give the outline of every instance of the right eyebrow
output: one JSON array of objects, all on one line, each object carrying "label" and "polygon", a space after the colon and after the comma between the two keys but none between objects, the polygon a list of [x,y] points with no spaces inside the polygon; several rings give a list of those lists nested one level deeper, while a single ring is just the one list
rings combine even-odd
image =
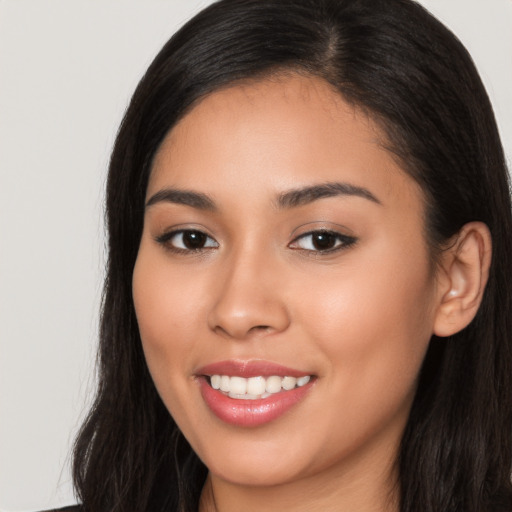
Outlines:
[{"label": "right eyebrow", "polygon": [[162,202],[167,202],[176,204],[180,204],[192,207],[197,209],[211,211],[217,211],[217,207],[212,199],[206,194],[184,190],[169,188],[165,188],[155,193],[146,203],[145,207],[147,208],[155,204]]}]

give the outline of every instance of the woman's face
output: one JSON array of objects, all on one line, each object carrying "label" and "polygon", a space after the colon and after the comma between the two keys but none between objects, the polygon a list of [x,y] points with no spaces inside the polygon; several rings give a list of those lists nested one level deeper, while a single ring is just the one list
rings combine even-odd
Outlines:
[{"label": "woman's face", "polygon": [[320,79],[292,76],[227,88],[209,95],[190,111],[166,137],[155,158],[147,192],[144,228],[133,278],[133,296],[147,364],[163,402],[213,477],[234,483],[255,485],[278,484],[327,473],[355,476],[390,470],[415,392],[417,376],[433,329],[438,294],[425,239],[422,191],[382,146],[383,136],[371,119],[350,105]]}]

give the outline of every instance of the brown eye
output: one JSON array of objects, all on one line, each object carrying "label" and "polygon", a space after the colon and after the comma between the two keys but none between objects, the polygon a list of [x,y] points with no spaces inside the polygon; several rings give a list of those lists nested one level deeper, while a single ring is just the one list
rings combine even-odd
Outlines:
[{"label": "brown eye", "polygon": [[311,235],[312,243],[313,247],[317,250],[327,250],[331,249],[335,247],[337,242],[337,238],[335,234],[327,232],[318,232]]},{"label": "brown eye", "polygon": [[204,232],[197,230],[180,230],[169,233],[157,238],[157,241],[171,249],[175,249],[179,251],[198,251],[204,249],[218,247],[218,243]]},{"label": "brown eye", "polygon": [[197,231],[184,231],[181,236],[184,247],[188,249],[195,250],[203,248],[206,242],[208,237],[204,233]]},{"label": "brown eye", "polygon": [[335,232],[323,230],[319,230],[304,234],[299,237],[290,244],[290,247],[296,249],[302,249],[307,251],[320,252],[327,252],[348,247],[349,246],[356,242],[356,238]]}]

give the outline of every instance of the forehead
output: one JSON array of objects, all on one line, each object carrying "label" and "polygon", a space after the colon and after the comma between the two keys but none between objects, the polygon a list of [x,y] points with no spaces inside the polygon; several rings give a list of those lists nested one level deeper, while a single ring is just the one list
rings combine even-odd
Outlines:
[{"label": "forehead", "polygon": [[253,193],[311,185],[315,182],[346,181],[369,188],[378,188],[381,195],[415,195],[415,201],[421,194],[411,177],[402,171],[393,155],[384,148],[387,144],[385,135],[374,120],[359,108],[347,102],[330,84],[316,77],[296,75],[283,75],[249,83],[239,83],[211,93],[194,106],[167,135],[155,157],[148,190],[148,196],[161,186],[194,187],[206,187],[211,195],[221,196],[233,190],[240,191],[250,185]]},{"label": "forehead", "polygon": [[[287,136],[289,142],[293,142],[293,136],[299,137],[309,131],[315,133],[315,139],[323,138],[327,144],[332,139],[334,123],[338,143],[348,135],[355,130],[359,139],[363,138],[378,145],[386,138],[370,117],[363,113],[360,109],[344,100],[339,92],[325,81],[317,77],[292,74],[281,74],[264,79],[235,83],[209,94],[196,103],[194,107],[171,129],[158,151],[155,160],[156,168],[165,153],[178,153],[183,150],[192,137],[197,139],[201,135],[201,142],[210,142],[218,148],[228,143],[246,142],[249,137],[282,140]],[[237,131],[227,130],[227,122]],[[231,135],[231,140],[227,140],[227,135]]]}]

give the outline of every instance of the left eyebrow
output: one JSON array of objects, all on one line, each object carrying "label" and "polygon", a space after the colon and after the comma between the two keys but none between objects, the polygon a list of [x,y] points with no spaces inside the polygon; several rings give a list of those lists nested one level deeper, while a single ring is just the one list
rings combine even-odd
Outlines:
[{"label": "left eyebrow", "polygon": [[382,206],[382,202],[366,188],[342,182],[330,182],[326,183],[294,189],[280,194],[277,199],[277,206],[282,209],[294,208],[305,205],[320,199],[325,198],[339,196],[355,196],[363,198]]}]

